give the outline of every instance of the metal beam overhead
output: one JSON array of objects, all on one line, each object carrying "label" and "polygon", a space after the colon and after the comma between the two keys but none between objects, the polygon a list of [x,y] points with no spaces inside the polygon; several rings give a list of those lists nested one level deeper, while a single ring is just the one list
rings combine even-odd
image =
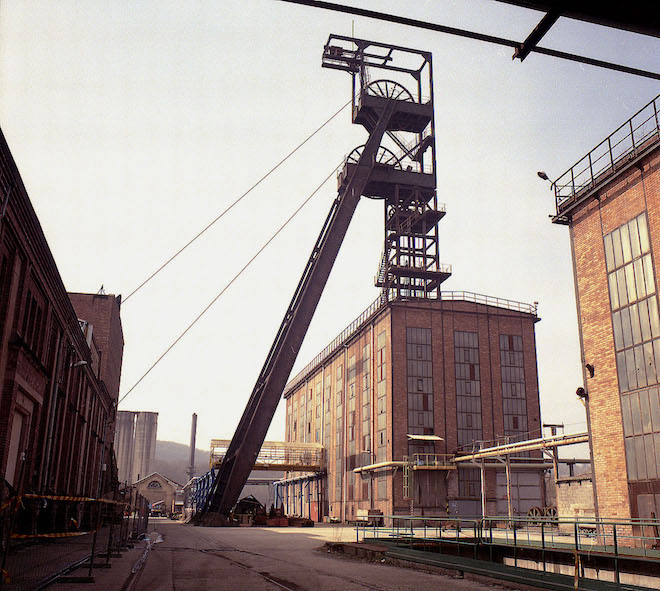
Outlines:
[{"label": "metal beam overhead", "polygon": [[[278,0],[285,2],[360,16],[452,35],[509,47],[515,50],[523,46],[522,42],[447,26],[371,10],[368,10],[321,0]],[[556,50],[535,46],[530,48],[531,52],[576,62],[620,72],[653,79],[660,80],[660,73],[652,72],[635,68]]]},{"label": "metal beam overhead", "polygon": [[560,15],[559,11],[554,10],[547,13],[541,20],[523,43],[514,51],[513,58],[518,58],[522,62],[531,52],[542,38],[550,29],[558,19]]},{"label": "metal beam overhead", "polygon": [[564,17],[645,35],[660,37],[660,12],[656,3],[637,0],[629,1],[623,6],[617,2],[608,2],[588,0],[544,0],[540,1],[532,0],[495,0],[502,3],[544,12],[557,11]]},{"label": "metal beam overhead", "polygon": [[526,451],[540,450],[562,446],[589,442],[589,436],[587,432],[581,432],[581,433],[562,435],[519,442],[482,449],[470,454],[458,456],[453,461],[457,463],[468,462],[483,458],[505,456]]}]

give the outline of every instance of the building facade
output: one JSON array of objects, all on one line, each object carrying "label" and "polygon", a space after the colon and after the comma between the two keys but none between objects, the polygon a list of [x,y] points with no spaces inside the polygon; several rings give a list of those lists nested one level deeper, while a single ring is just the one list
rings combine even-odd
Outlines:
[{"label": "building facade", "polygon": [[69,297],[79,319],[84,324],[83,329],[87,336],[87,340],[93,338],[101,355],[99,362],[100,368],[100,376],[113,399],[117,400],[119,395],[124,343],[120,314],[121,296],[108,295],[103,293],[91,294],[68,292]]},{"label": "building facade", "polygon": [[[322,519],[353,521],[373,509],[391,514],[442,515],[452,514],[475,515],[482,514],[481,477],[479,467],[456,467],[448,458],[482,445],[533,438],[541,434],[534,325],[538,319],[535,306],[461,292],[444,292],[439,300],[387,300],[382,296],[286,386],[286,441],[323,444],[327,471],[321,475],[290,474],[282,499],[287,513]],[[526,514],[529,507],[543,504],[543,470],[519,464],[512,477],[516,513]],[[485,508],[488,515],[507,513],[506,482],[502,482],[503,469],[489,465],[485,472]]]},{"label": "building facade", "polygon": [[568,226],[572,250],[584,377],[584,392],[590,425],[597,516],[621,519],[659,517],[660,513],[660,319],[658,308],[657,283],[660,272],[657,252],[660,246],[660,147],[658,118],[659,96],[555,181],[557,213],[552,221]]},{"label": "building facade", "polygon": [[[103,494],[111,488],[113,471],[113,426],[118,393],[109,389],[103,378],[103,350],[94,337],[91,324],[81,321],[68,296],[38,220],[5,140],[0,134],[0,284],[0,467],[0,476],[10,486],[2,494],[17,490],[91,496]],[[113,352],[121,364],[121,349]],[[117,306],[115,322],[120,324]]]},{"label": "building facade", "polygon": [[157,511],[163,515],[169,516],[183,511],[183,486],[158,473],[151,473],[132,484],[130,489],[146,499],[152,509]]}]

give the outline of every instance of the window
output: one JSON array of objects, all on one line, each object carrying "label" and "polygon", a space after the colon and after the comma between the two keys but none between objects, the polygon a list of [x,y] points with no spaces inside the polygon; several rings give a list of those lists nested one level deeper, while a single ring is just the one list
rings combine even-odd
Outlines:
[{"label": "window", "polygon": [[[386,344],[386,332],[383,331],[378,334],[376,341],[376,402],[377,406],[376,411],[376,423],[377,461],[385,461],[387,456],[386,441],[387,443],[386,431],[387,427],[386,414],[387,385],[386,376],[386,356],[385,352]],[[382,486],[379,483],[379,492]]]},{"label": "window", "polygon": [[153,480],[148,483],[147,488],[152,489],[161,489],[162,487],[161,483],[160,482],[156,480]]},{"label": "window", "polygon": [[459,467],[458,471],[459,489],[459,497],[472,499],[481,497],[481,486],[480,473],[479,469]]},{"label": "window", "polygon": [[454,332],[457,414],[458,446],[469,446],[473,441],[482,439],[482,428],[480,382],[479,349],[478,334],[474,332],[465,332],[458,331]]},{"label": "window", "polygon": [[657,385],[660,381],[660,316],[658,310],[653,263],[646,214],[644,213],[604,236],[604,246],[610,296],[612,327],[622,412],[626,461],[629,481],[646,481],[660,478],[660,399]]},{"label": "window", "polygon": [[33,290],[28,289],[25,302],[25,308],[22,327],[23,339],[27,345],[37,357],[41,358],[43,351],[43,345],[45,334],[45,306],[41,297],[36,294]]},{"label": "window", "polygon": [[524,368],[523,347],[522,335],[500,335],[499,339],[504,421],[504,435],[516,436],[520,439],[525,437],[528,431]]},{"label": "window", "polygon": [[408,407],[408,433],[415,434],[433,434],[433,396],[431,342],[431,329],[425,328],[415,328],[409,327],[406,329],[407,361]]}]

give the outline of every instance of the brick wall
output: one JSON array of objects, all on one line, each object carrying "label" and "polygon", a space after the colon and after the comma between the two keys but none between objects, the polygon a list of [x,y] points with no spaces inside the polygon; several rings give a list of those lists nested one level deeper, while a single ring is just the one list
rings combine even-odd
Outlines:
[{"label": "brick wall", "polygon": [[119,393],[124,341],[120,316],[120,298],[113,295],[85,294],[69,292],[69,297],[79,319],[89,322],[93,327],[93,337],[102,354],[100,373],[100,377],[105,383],[109,393],[116,401]]},{"label": "brick wall", "polygon": [[92,496],[109,490],[111,470],[103,471],[102,465],[112,466],[111,434],[105,427],[114,415],[112,401],[104,384],[98,380],[93,370],[93,359],[36,215],[4,138],[0,132],[0,201],[8,207],[0,222],[0,476],[16,488],[30,492],[51,492]]},{"label": "brick wall", "polygon": [[603,236],[642,213],[647,211],[657,287],[657,281],[660,271],[658,256],[660,245],[660,148],[656,150],[635,166],[617,176],[572,216],[570,229],[574,252],[574,265],[577,284],[578,314],[583,346],[583,362],[595,365],[595,377],[587,379],[586,387],[589,398],[596,495],[600,517],[626,519],[636,515],[634,499],[632,505],[629,493],[622,427],[622,415],[616,366],[604,249]]},{"label": "brick wall", "polygon": [[[348,413],[347,362],[354,354],[359,367],[365,343],[371,344],[370,394],[372,453],[370,462],[375,463],[378,425],[377,410],[377,335],[385,331],[387,455],[381,461],[400,461],[409,454],[408,437],[408,403],[406,337],[406,328],[431,328],[432,368],[434,400],[434,434],[444,439],[434,443],[434,453],[455,453],[458,444],[454,331],[473,331],[479,334],[483,423],[483,438],[491,440],[504,435],[499,334],[522,336],[528,419],[531,436],[538,436],[540,429],[540,415],[534,329],[536,318],[532,315],[465,301],[412,301],[392,304],[351,338],[344,346],[329,357],[293,390],[287,393],[286,441],[304,442],[309,429],[301,431],[300,416],[307,416],[310,388],[313,402],[317,384],[321,381],[324,400],[320,426],[323,431],[326,402],[327,375],[331,376],[331,428],[330,445],[325,448],[328,472],[325,482],[330,517],[351,520],[359,509],[369,509],[371,503],[386,514],[410,512],[410,500],[403,497],[403,470],[399,467],[375,471],[373,479],[356,475],[353,495],[349,494],[344,473],[341,491],[336,486],[337,449],[336,374],[338,366],[343,366],[343,385],[344,397],[342,442],[346,471]],[[449,501],[459,498],[457,472],[453,471],[417,472],[415,485],[423,494],[415,512],[430,515],[444,515]],[[495,470],[488,469],[486,480],[488,514],[496,513],[497,493]],[[362,403],[356,404],[356,451],[361,452]],[[384,497],[379,494],[378,481],[383,480]],[[294,437],[292,408],[297,408]],[[362,371],[358,371],[357,382],[361,384]],[[317,425],[313,423],[310,430],[313,436]],[[369,499],[373,483],[373,502]]]}]

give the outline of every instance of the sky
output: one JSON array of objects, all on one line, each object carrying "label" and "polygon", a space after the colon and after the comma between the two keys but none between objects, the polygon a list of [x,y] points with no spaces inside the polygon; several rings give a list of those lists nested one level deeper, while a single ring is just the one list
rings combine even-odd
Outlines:
[{"label": "sky", "polygon": [[[350,99],[350,75],[321,67],[321,51],[331,32],[433,52],[438,194],[448,211],[440,226],[440,257],[454,272],[443,288],[540,304],[536,328],[542,421],[565,424],[567,433],[586,429],[584,408],[574,394],[582,379],[568,229],[549,223],[554,206],[553,194],[535,172],[543,170],[554,180],[660,92],[657,81],[531,53],[523,63],[511,59],[512,49],[422,30],[270,0],[189,1],[4,0],[0,6],[0,122],[68,291],[128,294]],[[211,438],[231,438],[337,189],[333,178],[121,404],[120,409],[159,412],[158,439],[188,443],[191,413],[198,413],[197,447],[207,449]],[[124,302],[121,312],[125,342],[121,394],[126,393],[304,200],[366,135],[345,110],[148,284]],[[373,284],[382,249],[382,203],[362,199],[293,370],[297,372],[379,295]],[[523,41],[543,15],[490,0],[347,1],[357,6]],[[659,39],[561,18],[541,42],[542,46],[650,70],[658,70]],[[284,440],[284,406],[280,404],[267,439]]]}]

